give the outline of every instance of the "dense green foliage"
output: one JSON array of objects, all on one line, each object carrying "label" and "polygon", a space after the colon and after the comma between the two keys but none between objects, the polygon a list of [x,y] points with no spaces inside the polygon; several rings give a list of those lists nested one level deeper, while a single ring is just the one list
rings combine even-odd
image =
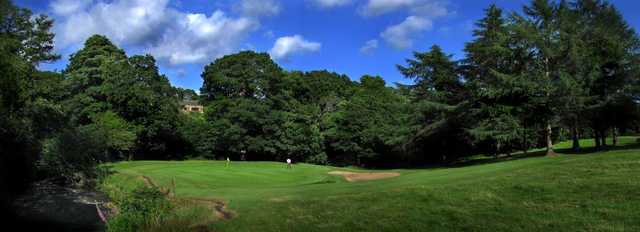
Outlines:
[{"label": "dense green foliage", "polygon": [[202,75],[204,82],[201,92],[207,107],[205,121],[192,121],[210,129],[202,130],[200,137],[207,138],[209,142],[198,141],[198,146],[203,155],[213,158],[225,158],[253,160],[283,160],[289,158],[299,161],[315,163],[330,163],[348,165],[372,165],[381,164],[384,159],[393,160],[393,156],[401,153],[400,146],[407,118],[406,97],[401,95],[398,90],[387,87],[383,79],[379,77],[364,76],[359,83],[351,82],[348,77],[325,71],[301,72],[285,72],[264,53],[247,51],[223,57],[206,67]]},{"label": "dense green foliage", "polygon": [[45,15],[34,16],[28,9],[16,7],[8,0],[0,2],[0,70],[2,74],[0,82],[0,166],[3,204],[9,191],[19,191],[23,185],[40,178],[56,177],[68,183],[92,184],[86,181],[96,176],[94,167],[101,162],[128,159],[177,159],[184,155],[187,144],[178,130],[183,118],[179,111],[179,97],[185,96],[185,91],[172,88],[167,77],[159,74],[154,58],[150,56],[139,56],[127,57],[123,50],[115,46],[104,36],[94,35],[86,41],[85,47],[71,55],[69,65],[62,73],[37,71],[38,63],[57,60],[60,56],[53,53],[53,34],[50,30],[54,22]]},{"label": "dense green foliage", "polygon": [[61,115],[58,107],[49,104],[49,99],[37,97],[43,88],[34,88],[35,80],[39,76],[35,66],[41,62],[56,60],[58,56],[52,53],[53,35],[48,31],[52,26],[52,21],[43,15],[33,16],[30,10],[16,7],[10,2],[3,0],[0,4],[0,162],[0,208],[4,208],[9,196],[19,191],[24,184],[34,179],[35,175],[35,164],[41,150],[41,140],[49,135],[61,125],[51,120],[55,120]]},{"label": "dense green foliage", "polygon": [[136,135],[135,146],[118,149],[111,151],[112,159],[130,158],[155,159],[180,158],[184,146],[178,132],[179,118],[180,118],[177,92],[171,87],[167,78],[159,74],[154,58],[148,55],[144,56],[134,56],[127,58],[123,51],[111,43],[105,36],[93,36],[86,41],[85,47],[72,55],[68,66],[64,73],[65,77],[64,84],[71,92],[63,101],[69,113],[74,124],[85,125],[97,122],[95,115],[112,110],[115,114],[114,118],[120,117],[131,125],[129,131]]}]

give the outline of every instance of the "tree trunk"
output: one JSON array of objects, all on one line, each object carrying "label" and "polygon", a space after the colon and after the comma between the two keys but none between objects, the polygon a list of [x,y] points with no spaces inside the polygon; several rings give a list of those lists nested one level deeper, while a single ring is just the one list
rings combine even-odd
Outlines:
[{"label": "tree trunk", "polygon": [[573,142],[572,149],[574,152],[578,152],[580,149],[580,144],[578,130],[577,126],[574,126],[572,129],[572,138]]},{"label": "tree trunk", "polygon": [[612,144],[613,146],[617,146],[618,142],[618,131],[616,127],[615,126],[612,130],[612,140],[613,140]]},{"label": "tree trunk", "polygon": [[604,130],[600,132],[601,145],[603,149],[607,149],[607,145],[606,138],[607,138],[606,134],[606,130]]},{"label": "tree trunk", "polygon": [[[546,129],[545,138],[546,136],[546,156],[554,156],[556,155],[553,149],[552,132],[551,124],[549,123],[548,122]],[[550,74],[549,59],[548,57],[545,57],[544,64],[545,62],[545,77],[549,79]],[[547,99],[549,99],[551,93],[547,92],[546,95]]]},{"label": "tree trunk", "polygon": [[601,145],[600,134],[598,131],[594,130],[594,134],[595,146],[596,150],[600,150],[601,149]]},{"label": "tree trunk", "polygon": [[550,124],[547,124],[545,135],[546,139],[546,155],[549,156],[555,156],[556,154],[553,149],[552,133],[552,129]]},{"label": "tree trunk", "polygon": [[501,147],[501,143],[498,141],[496,145],[496,150],[494,154],[494,159],[497,159],[499,156]]},{"label": "tree trunk", "polygon": [[527,138],[526,125],[523,126],[522,141],[522,146],[523,154],[526,155],[528,154],[528,142]]}]

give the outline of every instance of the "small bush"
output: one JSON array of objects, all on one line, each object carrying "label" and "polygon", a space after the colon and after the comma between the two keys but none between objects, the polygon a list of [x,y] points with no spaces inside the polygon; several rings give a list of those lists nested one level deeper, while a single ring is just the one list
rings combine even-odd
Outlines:
[{"label": "small bush", "polygon": [[38,165],[41,172],[45,173],[45,176],[54,177],[61,177],[68,183],[74,184],[83,187],[88,186],[90,187],[97,174],[95,168],[98,163],[105,159],[105,154],[106,148],[104,144],[100,139],[101,137],[87,130],[77,129],[68,129],[59,133],[52,138],[45,141],[44,144],[41,158]]},{"label": "small bush", "polygon": [[158,188],[144,186],[140,186],[132,191],[128,196],[115,199],[116,203],[119,208],[119,214],[109,220],[107,226],[107,231],[151,231],[153,228],[163,224],[165,220],[169,217],[172,211],[172,207],[170,203],[160,191]]}]

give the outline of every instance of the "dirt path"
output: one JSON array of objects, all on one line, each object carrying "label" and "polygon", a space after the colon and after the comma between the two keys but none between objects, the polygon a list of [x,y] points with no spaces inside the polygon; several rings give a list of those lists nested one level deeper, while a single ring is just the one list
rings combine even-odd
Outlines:
[{"label": "dirt path", "polygon": [[365,173],[361,173],[342,171],[330,171],[332,172],[328,172],[328,174],[333,175],[343,176],[346,180],[350,182],[365,181],[382,179],[395,177],[400,176],[400,173],[392,172],[387,172]]}]

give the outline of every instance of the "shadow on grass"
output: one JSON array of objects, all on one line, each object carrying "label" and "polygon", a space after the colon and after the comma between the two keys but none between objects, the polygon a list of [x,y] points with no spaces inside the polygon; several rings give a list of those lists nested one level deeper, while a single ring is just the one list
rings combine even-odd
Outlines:
[{"label": "shadow on grass", "polygon": [[556,152],[560,154],[581,155],[595,153],[599,152],[614,151],[623,150],[640,149],[640,143],[633,143],[631,144],[620,145],[614,146],[608,146],[603,148],[597,149],[594,147],[583,148],[578,151],[574,151],[573,149],[569,148],[561,149],[557,149]]},{"label": "shadow on grass", "polygon": [[443,166],[449,168],[466,167],[470,166],[488,164],[510,161],[523,159],[537,157],[542,157],[546,155],[546,151],[531,151],[533,152],[522,153],[522,152],[510,155],[503,155],[497,158],[489,156],[486,156],[486,158],[481,158],[469,160],[462,160]]},{"label": "shadow on grass", "polygon": [[[529,158],[539,157],[543,157],[546,155],[546,151],[542,150],[540,151],[535,151],[523,153],[522,152],[510,155],[504,155],[497,158],[488,156],[486,158],[482,158],[469,160],[462,160],[451,164],[439,166],[447,168],[456,167],[466,167],[470,166],[487,164],[503,162]],[[585,155],[610,151],[629,150],[636,149],[640,149],[640,143],[632,143],[634,144],[629,144],[613,146],[608,146],[604,148],[597,149],[594,147],[583,148],[578,151],[574,151],[574,150],[570,148],[556,149],[555,152],[560,155]]]}]

